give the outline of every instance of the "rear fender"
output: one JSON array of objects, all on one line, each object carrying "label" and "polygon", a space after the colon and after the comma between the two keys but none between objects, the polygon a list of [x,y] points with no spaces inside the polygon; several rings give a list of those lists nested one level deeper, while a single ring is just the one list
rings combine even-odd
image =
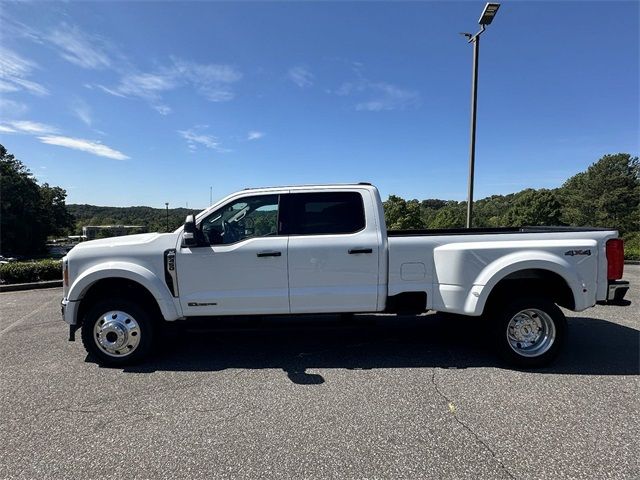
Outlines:
[{"label": "rear fender", "polygon": [[[465,310],[472,310],[476,316],[483,312],[490,294],[498,283],[508,276],[517,272],[532,269],[549,271],[558,275],[566,282],[572,293],[576,311],[583,310],[595,303],[595,287],[592,291],[585,291],[587,287],[579,277],[576,268],[565,259],[551,253],[539,251],[535,252],[528,252],[525,259],[522,252],[510,254],[500,258],[485,267],[477,277],[465,303]],[[521,294],[526,295],[527,291]]]}]

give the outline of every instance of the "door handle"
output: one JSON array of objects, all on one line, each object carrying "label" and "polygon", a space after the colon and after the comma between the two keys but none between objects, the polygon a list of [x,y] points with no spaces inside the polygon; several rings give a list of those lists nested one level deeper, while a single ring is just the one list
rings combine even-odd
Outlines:
[{"label": "door handle", "polygon": [[370,254],[372,253],[372,249],[370,248],[360,248],[356,249],[349,249],[348,252],[350,254]]},{"label": "door handle", "polygon": [[279,257],[281,256],[281,252],[259,252],[258,254],[257,252],[257,257]]}]

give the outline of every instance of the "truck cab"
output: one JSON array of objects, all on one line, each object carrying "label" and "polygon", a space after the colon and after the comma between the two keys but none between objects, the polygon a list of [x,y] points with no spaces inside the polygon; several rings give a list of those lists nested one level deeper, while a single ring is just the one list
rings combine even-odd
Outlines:
[{"label": "truck cab", "polygon": [[384,301],[386,272],[380,257],[385,250],[376,207],[380,202],[377,190],[370,186],[352,186],[343,188],[304,187],[245,191],[228,198],[218,207],[206,211],[194,218],[193,237],[184,239],[185,232],[180,232],[175,253],[180,305],[184,316],[214,315],[314,313],[331,312],[376,312],[379,308],[379,294]]}]

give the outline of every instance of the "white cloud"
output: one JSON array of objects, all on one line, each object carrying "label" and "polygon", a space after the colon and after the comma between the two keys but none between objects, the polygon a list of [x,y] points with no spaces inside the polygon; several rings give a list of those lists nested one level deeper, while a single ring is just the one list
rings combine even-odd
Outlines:
[{"label": "white cloud", "polygon": [[0,72],[2,72],[3,76],[18,77],[24,77],[31,73],[32,70],[36,68],[36,64],[33,62],[22,57],[18,54],[4,47],[0,47],[0,51],[2,54],[0,57]]},{"label": "white cloud", "polygon": [[[125,54],[106,39],[83,31],[75,25],[62,23],[42,36],[31,28],[27,32],[24,25],[8,22],[10,30],[15,38],[25,38],[38,43],[47,44],[57,51],[60,56],[69,62],[86,69],[109,69],[119,76],[119,81],[113,85],[105,84],[85,84],[85,88],[98,88],[108,94],[124,98],[138,98],[144,100],[161,115],[167,115],[173,110],[161,99],[166,92],[180,88],[191,87],[200,95],[212,102],[224,102],[232,100],[235,96],[233,85],[242,78],[242,73],[232,65],[211,63],[203,64],[176,57],[171,57],[152,71],[143,71],[133,66]],[[45,87],[29,78],[33,70],[39,67],[34,63],[5,48],[0,50],[0,93],[14,92],[24,90],[37,95],[45,95],[49,93]]]},{"label": "white cloud", "polygon": [[44,96],[49,94],[49,91],[45,87],[40,84],[36,82],[25,79],[20,78],[16,78],[12,81],[21,87],[28,92],[38,96]]},{"label": "white cloud", "polygon": [[190,84],[202,95],[209,100],[215,102],[229,101],[235,97],[231,85],[237,82],[242,78],[242,74],[233,66],[221,64],[199,64],[173,57],[173,65],[170,69],[174,76]]},{"label": "white cloud", "polygon": [[0,118],[12,117],[19,116],[25,113],[28,109],[27,105],[23,103],[8,99],[9,98],[0,97]]},{"label": "white cloud", "polygon": [[372,82],[363,78],[355,82],[347,82],[341,85],[335,93],[341,96],[356,96],[359,100],[355,107],[356,110],[365,111],[377,111],[400,110],[418,105],[420,98],[419,93],[415,91],[404,89],[395,85],[384,82]]},{"label": "white cloud", "polygon": [[10,121],[0,125],[0,132],[5,133],[21,133],[34,135],[43,143],[53,145],[84,151],[95,155],[118,160],[124,160],[129,158],[128,156],[119,151],[95,141],[58,135],[58,129],[49,125],[31,121],[23,120],[21,121]]},{"label": "white cloud", "polygon": [[[99,84],[95,85],[95,86],[104,92],[114,96],[123,97],[121,98],[126,98],[127,96],[121,93],[115,89],[112,89]],[[86,88],[93,89],[93,85],[85,85]]]},{"label": "white cloud", "polygon": [[162,115],[166,115],[171,112],[171,108],[162,102],[162,95],[168,91],[189,86],[193,88],[208,100],[214,102],[231,101],[235,96],[232,86],[242,78],[242,74],[234,66],[218,64],[199,64],[172,57],[170,65],[158,68],[155,72],[130,72],[123,74],[118,84],[114,86],[95,85],[106,93],[120,97],[128,97],[142,99],[150,103],[152,107]]},{"label": "white cloud", "polygon": [[172,112],[172,110],[169,106],[160,104],[161,105],[155,105],[154,108],[156,111],[162,115],[167,115]]},{"label": "white cloud", "polygon": [[81,31],[77,26],[69,25],[63,23],[47,35],[46,39],[59,49],[59,54],[66,60],[80,67],[90,69],[101,69],[110,67],[112,63],[105,51],[104,42],[97,37],[91,36]]},{"label": "white cloud", "polygon": [[6,129],[10,129],[4,132],[11,130],[16,133],[39,134],[57,133],[57,128],[51,126],[46,124],[25,120],[20,121],[8,121],[2,126]]},{"label": "white cloud", "polygon": [[287,74],[289,79],[297,85],[298,87],[303,88],[312,86],[314,82],[314,76],[309,69],[303,66],[296,66],[289,69]]},{"label": "white cloud", "polygon": [[256,131],[249,131],[247,135],[247,139],[248,141],[257,140],[262,138],[266,135],[265,134],[264,132]]},{"label": "white cloud", "polygon": [[39,136],[38,138],[42,143],[59,146],[82,151],[95,155],[118,160],[125,160],[131,158],[119,151],[100,143],[84,139],[53,135],[48,135],[46,136]]},{"label": "white cloud", "polygon": [[171,76],[162,74],[140,73],[132,73],[122,77],[119,84],[113,88],[100,85],[96,85],[105,92],[115,96],[124,97],[136,97],[150,101],[154,101],[160,98],[160,93],[173,89],[176,85]]},{"label": "white cloud", "polygon": [[0,23],[2,26],[4,38],[21,39],[27,39],[36,43],[41,44],[43,43],[38,32],[29,26],[10,17],[5,10],[0,9]]},{"label": "white cloud", "polygon": [[160,115],[167,115],[173,110],[167,105],[161,102],[162,98],[161,94],[176,87],[176,83],[170,75],[162,74],[140,73],[131,73],[122,77],[119,84],[114,87],[107,87],[103,85],[96,85],[96,87],[111,95],[123,98],[137,98],[147,101]]},{"label": "white cloud", "polygon": [[203,127],[195,127],[192,129],[177,131],[187,142],[188,149],[192,151],[197,151],[198,145],[221,152],[227,151],[226,149],[222,148],[217,138],[208,134],[199,132]]},{"label": "white cloud", "polygon": [[0,80],[0,93],[8,93],[17,91],[21,90],[16,85]]},{"label": "white cloud", "polygon": [[91,108],[86,102],[81,99],[76,99],[72,104],[71,109],[72,113],[79,119],[88,126],[91,126],[93,122]]},{"label": "white cloud", "polygon": [[13,92],[23,90],[35,95],[43,96],[49,93],[45,87],[38,83],[28,79],[34,70],[39,67],[33,61],[26,59],[15,52],[4,47],[0,47],[0,91],[5,92]]}]

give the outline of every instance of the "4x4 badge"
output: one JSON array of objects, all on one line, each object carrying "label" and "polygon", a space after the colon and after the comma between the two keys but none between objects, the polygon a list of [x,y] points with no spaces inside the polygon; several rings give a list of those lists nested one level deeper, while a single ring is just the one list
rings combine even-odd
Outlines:
[{"label": "4x4 badge", "polygon": [[585,249],[587,250],[570,250],[564,253],[565,256],[585,255],[590,256],[591,254],[591,250],[589,249]]}]

